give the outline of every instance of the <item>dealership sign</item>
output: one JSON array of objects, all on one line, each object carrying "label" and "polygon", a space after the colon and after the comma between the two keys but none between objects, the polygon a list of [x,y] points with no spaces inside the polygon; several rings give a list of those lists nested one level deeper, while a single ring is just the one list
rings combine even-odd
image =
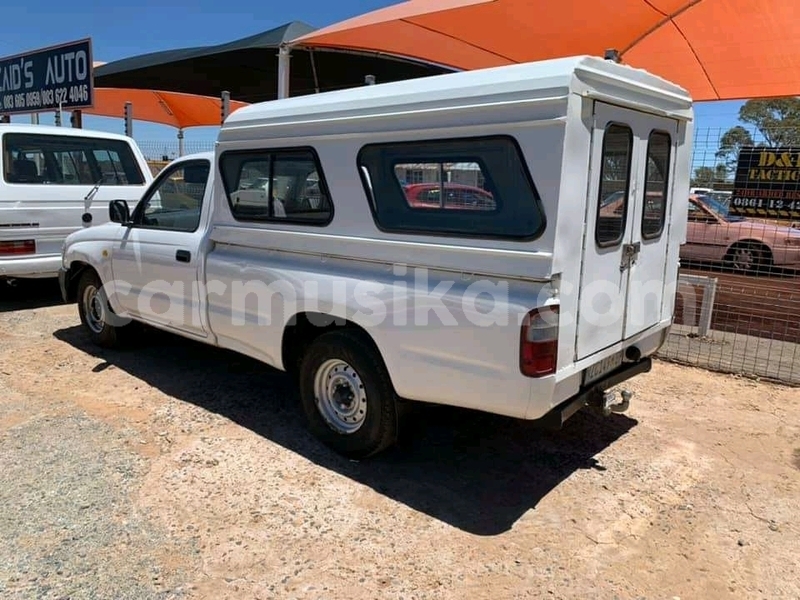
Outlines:
[{"label": "dealership sign", "polygon": [[91,39],[86,39],[54,47],[32,51],[27,53],[0,59],[0,114],[32,113],[62,109],[75,109],[91,107],[93,103],[93,77]]},{"label": "dealership sign", "polygon": [[800,147],[782,147],[776,148],[754,147],[743,147],[739,154],[733,192],[730,203],[730,213],[734,215],[800,219]]}]

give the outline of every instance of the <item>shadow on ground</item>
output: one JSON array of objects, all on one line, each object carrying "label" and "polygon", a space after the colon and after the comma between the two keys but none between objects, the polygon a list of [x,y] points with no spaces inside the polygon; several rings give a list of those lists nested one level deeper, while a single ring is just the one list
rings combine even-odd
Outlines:
[{"label": "shadow on ground", "polygon": [[22,310],[42,308],[59,305],[63,303],[57,278],[43,278],[41,279],[20,279],[11,284],[6,281],[0,281],[0,313]]},{"label": "shadow on ground", "polygon": [[306,431],[293,384],[285,374],[246,357],[149,329],[131,349],[109,351],[93,346],[79,326],[56,331],[55,337],[104,361],[93,369],[96,373],[111,365],[123,370],[171,396],[219,414],[325,468],[336,471],[395,500],[467,532],[478,535],[495,535],[509,530],[518,519],[571,474],[580,469],[594,469],[600,479],[605,469],[595,456],[630,430],[637,422],[620,414],[605,419],[590,413],[577,415],[559,432],[538,431],[529,423],[456,408],[418,405],[398,447],[362,463],[350,461],[328,451]]}]

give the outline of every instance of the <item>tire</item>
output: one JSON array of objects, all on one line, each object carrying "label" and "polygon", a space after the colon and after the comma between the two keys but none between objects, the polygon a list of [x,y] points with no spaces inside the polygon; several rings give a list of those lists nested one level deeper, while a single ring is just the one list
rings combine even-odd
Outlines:
[{"label": "tire", "polygon": [[324,333],[309,345],[301,360],[299,372],[300,400],[311,432],[328,447],[347,458],[360,459],[372,456],[390,447],[398,440],[398,402],[387,370],[380,355],[363,333],[344,330]]},{"label": "tire", "polygon": [[122,320],[113,313],[109,304],[99,276],[94,270],[88,269],[82,274],[77,287],[77,302],[79,315],[81,322],[87,331],[92,342],[100,347],[113,348],[120,346],[122,341],[122,332],[128,326],[111,324],[115,320]]},{"label": "tire", "polygon": [[761,245],[756,243],[739,243],[731,247],[727,254],[727,263],[731,270],[737,273],[746,274],[755,274],[767,270],[771,265],[771,260],[769,250]]}]

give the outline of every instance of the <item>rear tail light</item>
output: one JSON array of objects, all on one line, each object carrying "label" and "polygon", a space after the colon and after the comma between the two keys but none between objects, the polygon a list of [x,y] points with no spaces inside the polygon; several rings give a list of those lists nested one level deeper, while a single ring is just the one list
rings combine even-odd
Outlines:
[{"label": "rear tail light", "polygon": [[34,254],[36,250],[35,241],[33,240],[25,240],[21,241],[0,241],[0,255],[17,255]]},{"label": "rear tail light", "polygon": [[559,309],[557,305],[534,309],[526,315],[521,328],[520,353],[520,369],[523,375],[530,377],[541,377],[555,373],[557,365],[559,319]]}]

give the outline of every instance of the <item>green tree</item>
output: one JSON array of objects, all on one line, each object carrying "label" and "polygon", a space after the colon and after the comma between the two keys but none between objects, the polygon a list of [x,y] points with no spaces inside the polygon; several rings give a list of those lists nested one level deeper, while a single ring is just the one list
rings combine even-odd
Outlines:
[{"label": "green tree", "polygon": [[715,182],[725,181],[727,172],[727,168],[725,164],[719,164],[714,167],[702,166],[695,169],[691,183],[692,187],[712,187]]},{"label": "green tree", "polygon": [[720,140],[719,150],[716,153],[717,159],[722,161],[726,172],[735,172],[737,164],[740,148],[744,146],[754,146],[754,141],[749,131],[741,125],[737,125],[727,131]]},{"label": "green tree", "polygon": [[756,100],[749,100],[739,110],[739,121],[755,126],[764,138],[767,146],[771,147],[800,145],[800,98],[796,97]]},{"label": "green tree", "polygon": [[750,126],[761,135],[764,141],[756,144],[750,131],[742,125],[736,125],[723,134],[716,157],[723,162],[729,174],[735,171],[740,149],[744,146],[762,146],[773,147],[800,146],[800,97],[789,97],[785,98],[757,99],[749,100],[742,105],[739,111],[739,121]]}]

